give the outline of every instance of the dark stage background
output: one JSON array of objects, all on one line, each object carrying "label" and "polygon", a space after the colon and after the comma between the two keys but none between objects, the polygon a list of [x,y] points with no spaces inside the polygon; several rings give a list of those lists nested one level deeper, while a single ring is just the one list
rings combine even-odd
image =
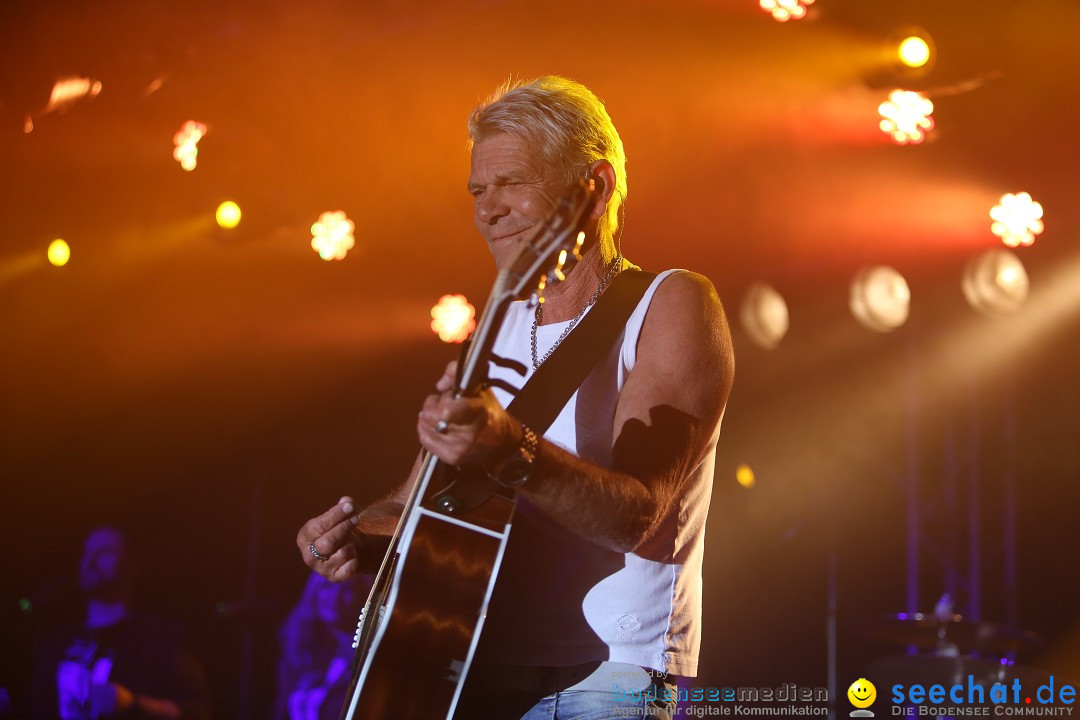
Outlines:
[{"label": "dark stage background", "polygon": [[[472,106],[506,77],[556,73],[580,79],[605,99],[630,156],[625,253],[643,267],[688,267],[710,276],[729,311],[736,349],[736,378],[721,437],[706,554],[702,686],[825,685],[829,558],[835,558],[840,690],[875,659],[904,650],[871,636],[885,614],[907,610],[908,488],[914,483],[924,504],[918,607],[928,611],[950,582],[959,587],[958,610],[971,614],[970,577],[981,577],[980,617],[1039,632],[1046,641],[1019,659],[1061,676],[1080,677],[1076,512],[1080,466],[1078,382],[1080,96],[1076,90],[1080,4],[1067,0],[1021,2],[818,0],[803,21],[777,24],[752,1],[510,2],[18,2],[0,4],[0,344],[0,549],[0,686],[23,692],[33,623],[69,594],[84,532],[105,520],[130,529],[142,561],[141,603],[185,621],[211,677],[216,717],[267,717],[273,692],[277,627],[306,578],[293,541],[299,525],[347,492],[370,501],[400,479],[415,454],[414,413],[454,350],[431,334],[429,309],[443,293],[463,293],[479,306],[490,284],[492,263],[472,226],[464,120]],[[1046,209],[1046,232],[1020,254],[1032,282],[1027,305],[1007,319],[984,318],[965,304],[959,280],[967,259],[997,245],[987,213],[1003,193],[1029,191]],[[861,328],[847,308],[849,281],[866,264],[891,264],[908,278],[912,297],[909,323],[887,335]],[[898,147],[877,129],[877,104],[898,85],[930,93],[937,125],[923,145]],[[788,300],[792,330],[769,352],[752,344],[737,322],[743,292],[757,281],[772,283]],[[357,246],[343,262],[325,263],[310,249],[308,228],[322,211],[341,209],[356,223]],[[914,24],[933,35],[937,61],[922,75],[899,79],[884,54],[894,33]],[[24,116],[45,106],[54,80],[69,74],[99,79],[102,94],[24,126]],[[190,118],[209,125],[195,172],[184,173],[170,156],[172,135]],[[1015,483],[1017,581],[1011,591],[1004,577],[1006,492]],[[213,226],[213,209],[225,198],[239,202],[245,218],[232,233]],[[44,246],[56,236],[72,244],[71,264],[57,270],[44,263]],[[736,484],[735,468],[745,462],[757,473],[755,488]],[[27,615],[18,606],[27,596],[41,602]],[[972,526],[980,530],[977,558],[971,559]]]}]

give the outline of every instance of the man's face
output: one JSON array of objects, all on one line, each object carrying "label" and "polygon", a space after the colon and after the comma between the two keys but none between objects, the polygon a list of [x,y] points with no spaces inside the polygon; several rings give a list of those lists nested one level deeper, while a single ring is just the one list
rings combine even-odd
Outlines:
[{"label": "man's face", "polygon": [[518,137],[501,133],[476,142],[473,148],[469,190],[474,198],[474,222],[487,243],[495,259],[497,268],[501,269],[514,259],[521,242],[531,236],[531,229],[549,216],[568,188],[559,171],[545,162],[538,151]]},{"label": "man's face", "polygon": [[80,566],[80,589],[91,597],[107,595],[116,591],[124,579],[127,570],[126,561],[126,553],[122,536],[115,530],[108,528],[99,528],[91,533],[86,540]]}]

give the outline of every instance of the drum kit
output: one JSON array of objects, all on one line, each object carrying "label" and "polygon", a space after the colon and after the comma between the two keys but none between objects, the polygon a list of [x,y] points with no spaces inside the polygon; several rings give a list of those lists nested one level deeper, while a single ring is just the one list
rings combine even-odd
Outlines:
[{"label": "drum kit", "polygon": [[[1015,658],[1042,645],[1042,640],[1036,633],[997,623],[969,620],[947,608],[943,611],[940,605],[933,613],[903,613],[875,618],[864,625],[864,637],[907,647],[907,653],[887,656],[870,662],[865,669],[865,677],[872,679],[882,699],[890,697],[893,685],[900,684],[906,689],[919,684],[926,690],[937,684],[946,689],[958,684],[963,687],[964,705],[993,705],[990,692],[995,684],[1004,684],[1008,690],[1008,700],[1012,703],[1014,682],[1019,679],[1021,691],[1020,703],[1030,696],[1033,702],[1038,688],[1053,683],[1058,687],[1069,681],[1038,668],[1015,663]],[[982,691],[969,692],[972,686],[982,687]],[[969,702],[971,693],[982,701]]]}]

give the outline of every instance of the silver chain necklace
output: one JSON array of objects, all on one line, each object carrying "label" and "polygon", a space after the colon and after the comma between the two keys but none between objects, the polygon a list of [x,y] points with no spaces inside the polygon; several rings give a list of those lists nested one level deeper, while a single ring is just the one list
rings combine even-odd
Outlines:
[{"label": "silver chain necklace", "polygon": [[543,319],[543,303],[537,303],[531,330],[531,358],[534,371],[538,369],[542,363],[548,359],[553,352],[576,326],[590,307],[595,304],[610,281],[620,272],[623,258],[619,254],[593,294],[581,310],[570,322],[555,342],[547,351],[542,358],[538,358],[537,339],[537,330]]}]

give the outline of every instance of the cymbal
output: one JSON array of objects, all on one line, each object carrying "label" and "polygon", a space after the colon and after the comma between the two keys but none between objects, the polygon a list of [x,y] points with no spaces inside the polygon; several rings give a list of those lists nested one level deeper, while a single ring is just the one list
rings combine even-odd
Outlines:
[{"label": "cymbal", "polygon": [[913,646],[925,650],[962,653],[1003,654],[1040,645],[1042,640],[1037,633],[996,623],[982,621],[973,622],[956,613],[945,614],[899,613],[876,619],[865,624],[865,634],[871,638],[891,643]]},{"label": "cymbal", "polygon": [[963,682],[970,674],[980,682],[995,677],[1000,665],[995,661],[962,657],[946,657],[927,654],[917,655],[894,655],[878,658],[870,662],[865,669],[866,676],[882,681],[883,686],[899,683],[909,686],[918,684],[927,687],[936,684],[947,686]]},{"label": "cymbal", "polygon": [[[1010,687],[1016,679],[1027,693],[1033,692],[1040,686],[1056,682],[1053,674],[1043,669],[1032,666],[1003,664],[994,660],[966,657],[945,657],[925,654],[915,655],[896,655],[879,658],[868,663],[863,671],[866,677],[871,678],[880,688],[900,684],[909,687],[920,685],[926,688],[936,685],[947,687],[955,685],[980,685],[987,691],[995,684],[1000,683]],[[985,691],[982,695],[984,703],[991,702]],[[1058,687],[1065,681],[1062,677],[1056,677]]]}]

